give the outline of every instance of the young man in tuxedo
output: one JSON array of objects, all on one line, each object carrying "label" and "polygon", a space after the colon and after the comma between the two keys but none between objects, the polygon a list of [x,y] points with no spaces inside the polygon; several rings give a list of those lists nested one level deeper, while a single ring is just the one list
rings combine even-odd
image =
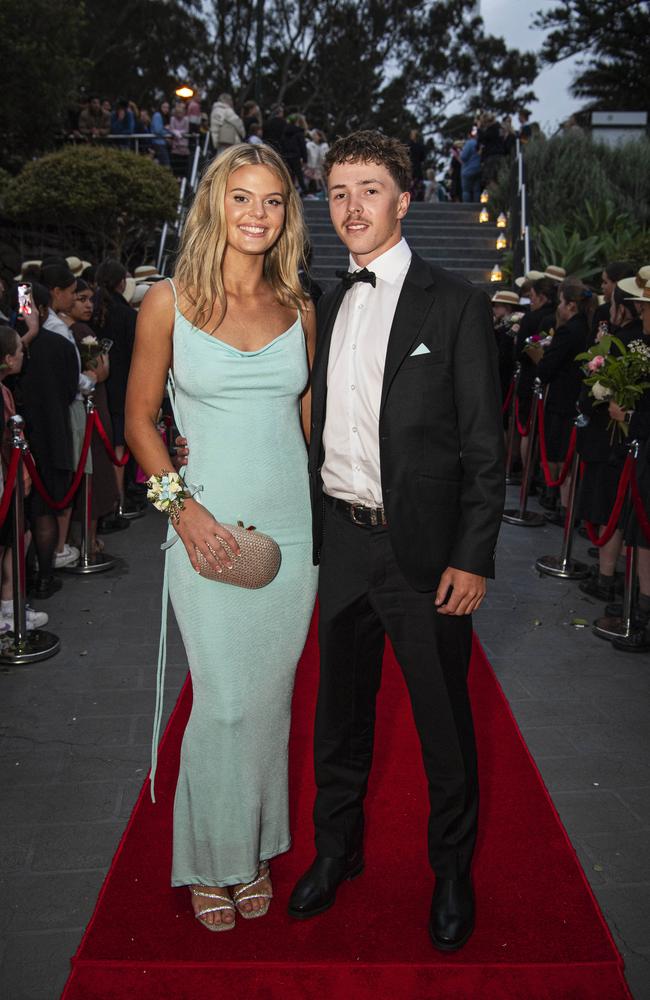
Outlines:
[{"label": "young man in tuxedo", "polygon": [[309,461],[314,523],[314,558],[319,564],[321,674],[315,728],[315,769],[317,792],[314,813],[317,858],[293,890],[288,911],[299,920],[315,916],[333,905],[339,884],[363,870],[364,799],[372,760],[375,712],[385,635],[390,638],[408,687],[429,786],[428,858],[436,876],[429,927],[434,946],[446,951],[462,947],[474,929],[474,902],[470,869],[477,828],[478,789],[475,743],[467,683],[472,634],[471,614],[479,607],[494,569],[494,553],[504,499],[503,441],[499,379],[489,300],[483,292],[417,256],[401,236],[401,222],[409,208],[410,164],[407,147],[377,132],[362,131],[336,141],[327,155],[328,193],[333,227],[350,252],[350,270],[318,303],[319,336],[312,377],[312,423]]}]

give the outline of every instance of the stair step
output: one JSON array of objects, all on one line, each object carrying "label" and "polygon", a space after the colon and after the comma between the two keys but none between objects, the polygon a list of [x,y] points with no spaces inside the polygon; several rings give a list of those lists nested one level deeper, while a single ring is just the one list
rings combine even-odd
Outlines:
[{"label": "stair step", "polygon": [[[474,269],[479,268],[491,270],[497,262],[494,257],[479,256],[474,258],[463,255],[451,256],[447,254],[439,254],[429,251],[424,251],[420,255],[423,259],[445,268],[469,267]],[[345,255],[327,255],[317,254],[312,259],[312,269],[327,267],[333,267],[338,269],[347,268],[349,257]]]},{"label": "stair step", "polygon": [[[417,215],[428,215],[437,214],[451,216],[478,215],[480,208],[477,203],[468,204],[450,203],[441,202],[437,203],[424,203],[412,202],[409,208],[408,216]],[[303,202],[303,210],[305,215],[323,213],[329,213],[329,206],[327,200],[308,200]]]},{"label": "stair step", "polygon": [[[458,262],[444,268],[451,273],[465,278],[470,281],[477,283],[489,283],[490,273],[491,268],[471,267],[463,266],[462,262]],[[335,266],[315,264],[312,270],[313,277],[318,281],[328,281],[334,283],[338,280],[335,271],[341,269]],[[429,263],[440,266],[438,261],[425,259]]]},{"label": "stair step", "polygon": [[[436,238],[451,242],[465,242],[470,240],[483,243],[487,245],[495,245],[497,233],[474,226],[444,227],[426,226],[402,226],[402,233],[408,239]],[[325,242],[332,241],[342,242],[332,226],[320,226],[312,225],[308,227],[311,237]]]}]

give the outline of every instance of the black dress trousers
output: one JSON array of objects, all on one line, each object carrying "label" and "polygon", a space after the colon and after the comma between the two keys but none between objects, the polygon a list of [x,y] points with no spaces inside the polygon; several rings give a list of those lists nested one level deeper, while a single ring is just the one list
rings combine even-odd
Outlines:
[{"label": "black dress trousers", "polygon": [[478,804],[478,785],[475,740],[467,686],[472,636],[471,618],[440,615],[435,608],[435,592],[419,592],[412,588],[398,568],[386,527],[360,527],[326,501],[319,578],[321,672],[315,726],[315,771],[317,791],[314,813],[317,854],[329,857],[350,857],[361,847],[364,827],[363,806],[373,754],[376,696],[379,689],[385,636],[389,636],[406,682],[422,750],[429,791],[430,807],[428,849],[431,866],[438,876],[456,878],[468,874],[476,836]]}]

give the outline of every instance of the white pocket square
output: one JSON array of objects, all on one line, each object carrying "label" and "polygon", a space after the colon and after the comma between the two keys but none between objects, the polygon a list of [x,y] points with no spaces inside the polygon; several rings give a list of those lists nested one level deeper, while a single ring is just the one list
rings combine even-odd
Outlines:
[{"label": "white pocket square", "polygon": [[411,357],[428,354],[431,352],[423,342],[411,353]]}]

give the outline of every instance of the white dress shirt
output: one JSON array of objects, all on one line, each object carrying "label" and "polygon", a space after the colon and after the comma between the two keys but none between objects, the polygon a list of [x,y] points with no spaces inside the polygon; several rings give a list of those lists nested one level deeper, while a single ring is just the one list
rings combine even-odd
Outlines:
[{"label": "white dress shirt", "polygon": [[[333,327],[328,363],[326,417],[323,436],[325,456],[321,472],[325,492],[333,497],[374,507],[382,505],[379,444],[379,413],[388,340],[398,300],[412,257],[408,244],[403,240],[374,260],[367,268],[376,275],[376,288],[365,282],[356,282],[345,294]],[[351,257],[350,270],[361,270]]]},{"label": "white dress shirt", "polygon": [[82,372],[81,355],[74,336],[71,330],[63,320],[58,316],[54,310],[50,308],[48,312],[48,316],[43,325],[46,329],[62,336],[72,344],[76,352],[79,369],[79,373],[78,392],[76,398],[78,400],[82,399],[84,394],[88,394],[94,391],[97,382]]}]

